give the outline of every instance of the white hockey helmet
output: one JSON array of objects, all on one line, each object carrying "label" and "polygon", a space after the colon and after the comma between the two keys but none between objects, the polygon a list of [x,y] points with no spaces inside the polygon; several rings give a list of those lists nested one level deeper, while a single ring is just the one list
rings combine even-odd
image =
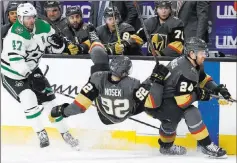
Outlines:
[{"label": "white hockey helmet", "polygon": [[26,16],[37,16],[37,12],[34,6],[30,3],[22,3],[24,4],[20,4],[17,8],[17,16],[18,16],[22,17],[20,19],[18,18],[19,21],[22,25],[23,23],[23,18]]}]

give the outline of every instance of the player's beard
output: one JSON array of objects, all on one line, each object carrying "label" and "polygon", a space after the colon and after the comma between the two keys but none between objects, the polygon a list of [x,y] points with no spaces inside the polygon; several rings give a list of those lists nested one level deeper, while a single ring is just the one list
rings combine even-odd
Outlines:
[{"label": "player's beard", "polygon": [[70,24],[72,28],[77,29],[79,28],[79,23],[75,22],[75,23]]}]

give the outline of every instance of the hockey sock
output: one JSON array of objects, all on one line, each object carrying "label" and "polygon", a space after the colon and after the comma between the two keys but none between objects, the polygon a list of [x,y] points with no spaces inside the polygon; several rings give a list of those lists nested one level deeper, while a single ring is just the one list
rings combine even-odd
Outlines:
[{"label": "hockey sock", "polygon": [[207,146],[211,144],[211,140],[209,135],[203,139],[199,140],[198,139],[198,143],[202,146]]}]

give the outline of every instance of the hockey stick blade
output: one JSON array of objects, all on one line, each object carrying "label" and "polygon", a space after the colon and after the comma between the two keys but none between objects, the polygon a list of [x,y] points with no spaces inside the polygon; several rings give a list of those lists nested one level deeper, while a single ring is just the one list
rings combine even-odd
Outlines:
[{"label": "hockey stick blade", "polygon": [[235,102],[236,104],[237,100],[236,99],[232,99],[232,98],[229,99],[225,99],[221,96],[215,95],[216,94],[211,94],[209,95],[213,98],[219,99],[223,99],[226,100],[230,102]]}]

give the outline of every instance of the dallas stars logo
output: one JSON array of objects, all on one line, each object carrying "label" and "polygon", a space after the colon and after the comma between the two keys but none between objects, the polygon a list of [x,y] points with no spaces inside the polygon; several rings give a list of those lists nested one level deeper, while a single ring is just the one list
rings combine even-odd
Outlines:
[{"label": "dallas stars logo", "polygon": [[33,61],[36,63],[38,63],[40,58],[41,58],[42,54],[43,56],[44,51],[41,51],[39,46],[37,43],[37,47],[34,49],[30,51],[26,51],[27,57],[26,55],[25,60],[26,62]]}]

